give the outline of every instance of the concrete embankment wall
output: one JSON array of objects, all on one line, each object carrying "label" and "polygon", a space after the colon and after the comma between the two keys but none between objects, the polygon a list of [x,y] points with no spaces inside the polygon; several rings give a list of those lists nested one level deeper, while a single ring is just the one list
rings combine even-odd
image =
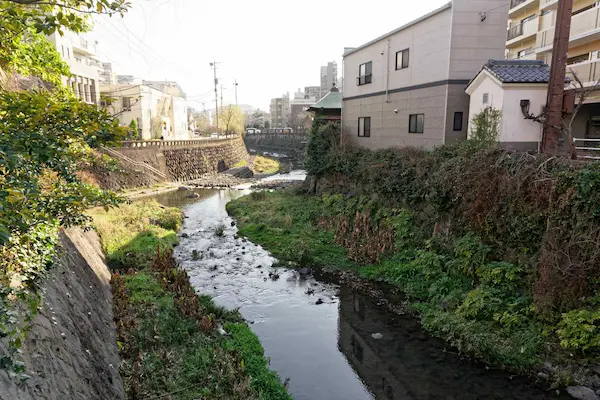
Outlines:
[{"label": "concrete embankment wall", "polygon": [[[84,400],[117,400],[124,399],[123,383],[118,371],[120,360],[115,339],[115,329],[112,312],[112,299],[110,287],[110,274],[96,232],[84,232],[79,229],[69,229],[61,233],[61,247],[57,261],[42,283],[44,302],[43,308],[33,321],[33,327],[22,348],[26,372],[31,378],[20,384],[15,380],[8,377],[6,371],[0,369],[0,400]],[[5,354],[7,344],[0,340],[0,354]]]},{"label": "concrete embankment wall", "polygon": [[248,154],[243,140],[239,137],[219,140],[193,141],[175,141],[171,143],[164,141],[153,143],[147,143],[145,147],[131,147],[115,148],[115,150],[135,161],[145,163],[164,173],[172,181],[183,181],[197,178],[204,174],[214,172],[220,172],[230,168],[239,162],[247,158]]},{"label": "concrete embankment wall", "polygon": [[253,135],[247,135],[244,137],[244,141],[249,151],[282,153],[292,157],[299,157],[303,159],[308,139],[308,135],[278,134],[255,134]]}]

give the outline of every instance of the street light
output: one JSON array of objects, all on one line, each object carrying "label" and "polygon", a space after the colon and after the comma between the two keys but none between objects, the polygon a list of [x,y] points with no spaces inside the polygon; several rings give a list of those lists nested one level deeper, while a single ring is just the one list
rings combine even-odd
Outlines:
[{"label": "street light", "polygon": [[238,84],[237,80],[234,81],[235,93],[235,102],[236,106],[238,105],[237,90]]}]

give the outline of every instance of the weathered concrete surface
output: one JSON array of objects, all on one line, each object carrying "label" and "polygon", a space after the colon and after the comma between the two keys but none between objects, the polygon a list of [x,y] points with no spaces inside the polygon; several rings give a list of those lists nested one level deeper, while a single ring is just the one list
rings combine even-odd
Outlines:
[{"label": "weathered concrete surface", "polygon": [[[118,372],[120,361],[115,340],[115,329],[112,312],[112,298],[109,284],[110,276],[97,235],[93,231],[85,232],[79,229],[70,229],[61,233],[62,248],[58,260],[43,283],[44,303],[43,310],[35,317],[32,329],[23,347],[23,356],[27,372],[32,378],[20,385],[9,378],[5,371],[0,371],[0,400],[6,400],[97,400],[124,400],[123,382]],[[0,342],[0,354],[6,350],[6,342]]]},{"label": "weathered concrete surface", "polygon": [[198,178],[206,173],[219,172],[226,170],[248,157],[247,151],[243,139],[238,137],[214,141],[201,141],[183,146],[157,146],[126,148],[117,148],[113,149],[138,162],[146,163],[164,173],[173,181],[184,181]]}]

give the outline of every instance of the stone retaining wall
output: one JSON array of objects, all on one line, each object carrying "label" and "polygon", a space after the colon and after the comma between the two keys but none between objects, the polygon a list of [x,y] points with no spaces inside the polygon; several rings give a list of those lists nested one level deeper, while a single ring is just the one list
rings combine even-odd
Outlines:
[{"label": "stone retaining wall", "polygon": [[171,181],[183,181],[197,178],[206,173],[219,172],[229,168],[249,156],[243,140],[238,137],[214,141],[194,141],[184,146],[159,146],[116,148],[112,149],[136,161],[145,163],[157,169],[167,175]]},{"label": "stone retaining wall", "polygon": [[231,168],[239,162],[247,158],[248,154],[245,145],[241,138],[201,148],[192,148],[168,150],[163,150],[167,171],[172,180],[177,181],[182,181],[195,179],[205,174],[215,172],[221,172]]}]

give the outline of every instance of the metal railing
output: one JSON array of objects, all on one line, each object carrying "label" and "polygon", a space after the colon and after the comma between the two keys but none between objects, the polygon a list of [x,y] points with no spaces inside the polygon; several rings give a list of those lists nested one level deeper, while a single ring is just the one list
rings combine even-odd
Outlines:
[{"label": "metal railing", "polygon": [[524,24],[523,23],[519,23],[519,24],[512,27],[508,30],[507,40],[511,40],[522,35],[523,35],[523,28]]},{"label": "metal railing", "polygon": [[[582,138],[574,138],[573,140],[575,148],[580,159],[596,160],[600,160],[600,139]],[[576,145],[579,143],[583,144],[580,146]]]}]

